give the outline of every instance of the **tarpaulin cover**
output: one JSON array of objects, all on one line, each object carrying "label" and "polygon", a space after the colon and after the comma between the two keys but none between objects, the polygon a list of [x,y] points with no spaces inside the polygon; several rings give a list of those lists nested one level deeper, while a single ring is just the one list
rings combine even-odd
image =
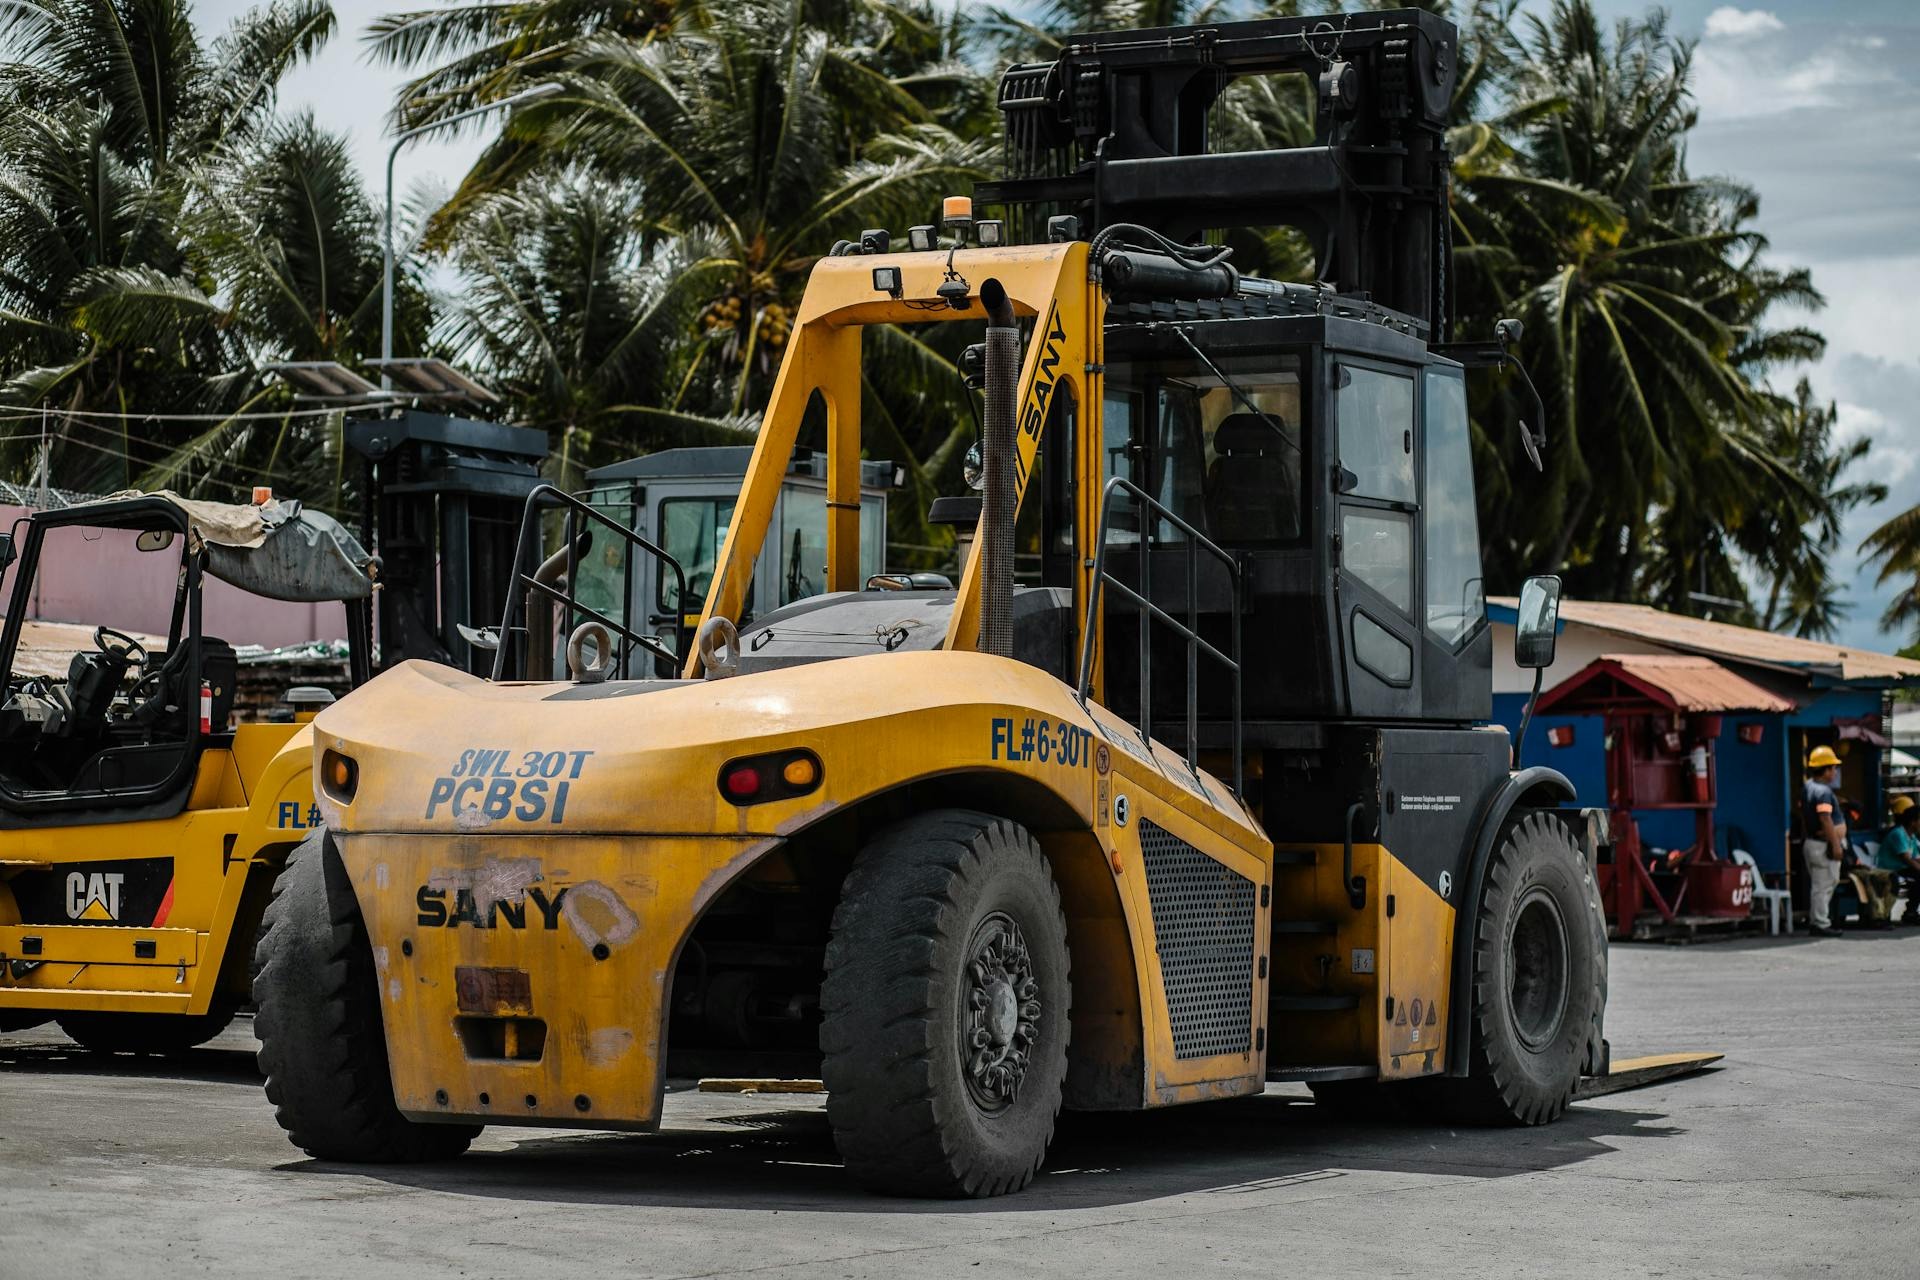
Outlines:
[{"label": "tarpaulin cover", "polygon": [[131,491],[110,496],[105,502],[144,496],[164,500],[185,514],[194,542],[208,550],[207,572],[235,586],[266,598],[303,602],[363,599],[372,595],[373,584],[366,569],[371,558],[352,532],[329,515],[305,510],[297,500],[272,499],[262,505],[224,504],[188,499],[167,490],[146,494]]}]

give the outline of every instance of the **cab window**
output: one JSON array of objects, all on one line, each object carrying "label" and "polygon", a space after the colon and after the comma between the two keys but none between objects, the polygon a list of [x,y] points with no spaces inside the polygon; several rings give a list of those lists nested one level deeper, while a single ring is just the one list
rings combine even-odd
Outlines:
[{"label": "cab window", "polygon": [[[685,607],[692,612],[705,599],[712,581],[719,549],[724,545],[734,508],[733,498],[686,498],[662,500],[659,512],[662,547],[683,567],[688,595]],[[677,613],[682,605],[671,598],[675,585],[672,573],[663,567],[657,578],[655,606],[662,613]]]},{"label": "cab window", "polygon": [[[592,535],[588,550],[581,558],[577,569],[578,584],[575,596],[580,603],[611,617],[622,617],[629,572],[629,545],[625,539],[591,522],[582,521],[579,527]],[[595,489],[587,495],[589,504],[622,528],[632,528],[634,511],[629,489],[623,487]]]},{"label": "cab window", "polygon": [[[1303,407],[1299,357],[1288,355],[1214,356],[1212,369],[1194,358],[1138,363],[1127,368],[1128,385],[1109,388],[1104,401],[1103,431],[1109,475],[1122,474],[1145,487],[1161,504],[1217,542],[1236,546],[1285,544],[1299,540],[1304,530]],[[1153,530],[1156,541],[1177,541],[1181,534],[1169,521]],[[1128,528],[1116,514],[1116,527]]]},{"label": "cab window", "polygon": [[1464,377],[1457,371],[1431,368],[1425,375],[1424,517],[1425,523],[1425,626],[1437,641],[1452,648],[1473,631],[1485,615],[1468,413]]},{"label": "cab window", "polygon": [[827,523],[824,491],[789,489],[785,491],[781,507],[777,562],[780,606],[824,592],[827,560]]},{"label": "cab window", "polygon": [[1400,613],[1413,616],[1413,509],[1416,498],[1413,462],[1413,419],[1414,385],[1411,376],[1342,363],[1335,378],[1338,451],[1344,498],[1340,514],[1341,562],[1352,575],[1385,597]]},{"label": "cab window", "polygon": [[1355,477],[1347,491],[1355,496],[1410,503],[1416,500],[1412,444],[1413,410],[1413,382],[1410,377],[1355,365],[1342,365],[1337,398],[1340,464]]}]

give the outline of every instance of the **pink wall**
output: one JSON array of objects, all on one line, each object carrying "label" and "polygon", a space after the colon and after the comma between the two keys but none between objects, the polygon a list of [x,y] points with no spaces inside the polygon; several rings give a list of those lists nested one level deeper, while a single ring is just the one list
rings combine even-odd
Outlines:
[{"label": "pink wall", "polygon": [[[146,554],[135,549],[133,531],[68,528],[49,531],[28,616],[40,620],[83,623],[164,636],[169,630],[179,546]],[[345,608],[340,602],[300,603],[261,599],[209,576],[203,592],[203,634],[223,639],[234,645],[288,646],[315,640],[336,641],[345,637]],[[22,508],[0,504],[0,528],[10,528],[25,514]],[[0,607],[10,604],[18,565],[7,570]]]}]

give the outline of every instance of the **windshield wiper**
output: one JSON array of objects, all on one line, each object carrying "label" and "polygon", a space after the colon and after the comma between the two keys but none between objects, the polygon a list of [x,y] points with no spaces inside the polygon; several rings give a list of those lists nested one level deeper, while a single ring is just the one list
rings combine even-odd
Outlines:
[{"label": "windshield wiper", "polygon": [[1273,430],[1278,437],[1304,459],[1304,453],[1299,443],[1290,437],[1280,424],[1253,402],[1244,389],[1215,364],[1191,338],[1185,328],[1175,325],[1157,325],[1153,328],[1167,328],[1180,338],[1213,375],[1238,398],[1245,408]]}]

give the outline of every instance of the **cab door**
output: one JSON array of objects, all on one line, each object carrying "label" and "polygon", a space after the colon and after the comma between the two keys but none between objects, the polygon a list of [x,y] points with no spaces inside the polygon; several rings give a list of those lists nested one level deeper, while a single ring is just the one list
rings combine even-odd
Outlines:
[{"label": "cab door", "polygon": [[1418,716],[1419,642],[1416,603],[1420,598],[1419,511],[1416,471],[1418,386],[1417,369],[1331,352],[1329,362],[1335,462],[1330,469],[1333,506],[1332,544],[1338,644],[1350,716],[1370,718],[1403,718]]}]

